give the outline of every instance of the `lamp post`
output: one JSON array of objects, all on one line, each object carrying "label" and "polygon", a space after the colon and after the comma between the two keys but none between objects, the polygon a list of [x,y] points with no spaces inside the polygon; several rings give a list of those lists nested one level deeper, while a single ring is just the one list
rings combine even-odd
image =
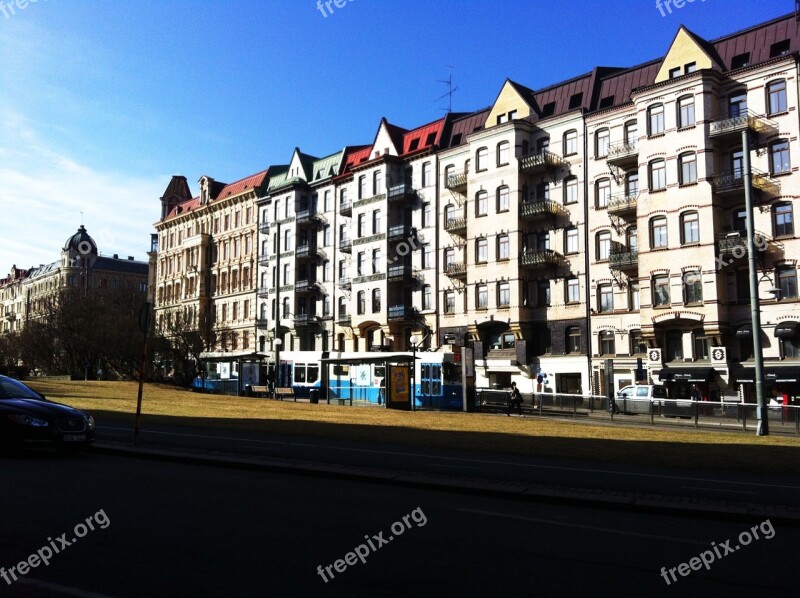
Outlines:
[{"label": "lamp post", "polygon": [[274,391],[273,389],[274,394],[273,398],[278,395],[275,394],[279,384],[280,368],[280,350],[282,343],[282,338],[275,338],[273,342],[274,342],[275,352],[275,368],[274,372],[275,380]]},{"label": "lamp post", "polygon": [[412,349],[411,379],[410,398],[412,407],[412,411],[415,411],[416,377],[416,354],[417,346],[421,339],[418,335],[414,334],[409,339]]}]

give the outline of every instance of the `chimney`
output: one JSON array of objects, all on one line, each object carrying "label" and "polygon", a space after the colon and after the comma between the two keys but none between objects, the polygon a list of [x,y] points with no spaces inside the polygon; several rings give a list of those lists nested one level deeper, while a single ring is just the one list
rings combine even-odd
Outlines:
[{"label": "chimney", "polygon": [[134,257],[132,256],[128,256],[128,260],[130,261],[134,261]]},{"label": "chimney", "polygon": [[117,259],[119,258],[118,254],[113,254],[113,259]]}]

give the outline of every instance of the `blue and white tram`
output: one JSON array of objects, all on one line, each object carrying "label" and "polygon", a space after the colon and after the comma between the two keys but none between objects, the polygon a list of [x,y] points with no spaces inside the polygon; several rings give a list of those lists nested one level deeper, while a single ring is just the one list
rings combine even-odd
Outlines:
[{"label": "blue and white tram", "polygon": [[[291,386],[297,397],[308,397],[311,389],[319,389],[321,398],[340,399],[360,403],[382,404],[385,400],[386,363],[395,362],[399,359],[412,361],[412,353],[348,352],[284,351],[280,355],[280,365],[278,377],[278,386]],[[442,352],[416,352],[413,395],[416,407],[458,410],[463,409],[461,366],[456,355]]]}]

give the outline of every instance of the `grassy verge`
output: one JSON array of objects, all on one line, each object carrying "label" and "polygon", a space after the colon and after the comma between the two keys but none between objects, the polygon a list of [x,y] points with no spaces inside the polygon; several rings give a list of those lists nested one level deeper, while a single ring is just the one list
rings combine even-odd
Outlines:
[{"label": "grassy verge", "polygon": [[[144,388],[143,409],[143,426],[153,423],[262,431],[266,433],[298,434],[322,437],[501,452],[519,454],[713,470],[733,470],[800,474],[800,441],[792,437],[772,436],[759,438],[750,433],[628,427],[532,418],[507,418],[494,415],[441,412],[406,412],[373,408],[356,408],[197,394],[167,386],[148,384]],[[105,418],[131,418],[135,410],[137,385],[131,382],[32,382],[29,384],[53,400],[69,404]]]}]

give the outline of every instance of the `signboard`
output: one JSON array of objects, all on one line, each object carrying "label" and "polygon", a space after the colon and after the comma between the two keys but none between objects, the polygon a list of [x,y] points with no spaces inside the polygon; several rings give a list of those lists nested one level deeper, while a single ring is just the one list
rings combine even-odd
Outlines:
[{"label": "signboard", "polygon": [[230,379],[230,362],[220,362],[218,365],[220,377],[222,379]]},{"label": "signboard", "polygon": [[353,365],[351,374],[356,386],[371,386],[372,384],[371,370],[369,365]]},{"label": "signboard", "polygon": [[410,407],[410,368],[407,366],[391,366],[389,377],[390,382],[389,389],[390,393],[389,398],[391,403],[403,403]]}]

